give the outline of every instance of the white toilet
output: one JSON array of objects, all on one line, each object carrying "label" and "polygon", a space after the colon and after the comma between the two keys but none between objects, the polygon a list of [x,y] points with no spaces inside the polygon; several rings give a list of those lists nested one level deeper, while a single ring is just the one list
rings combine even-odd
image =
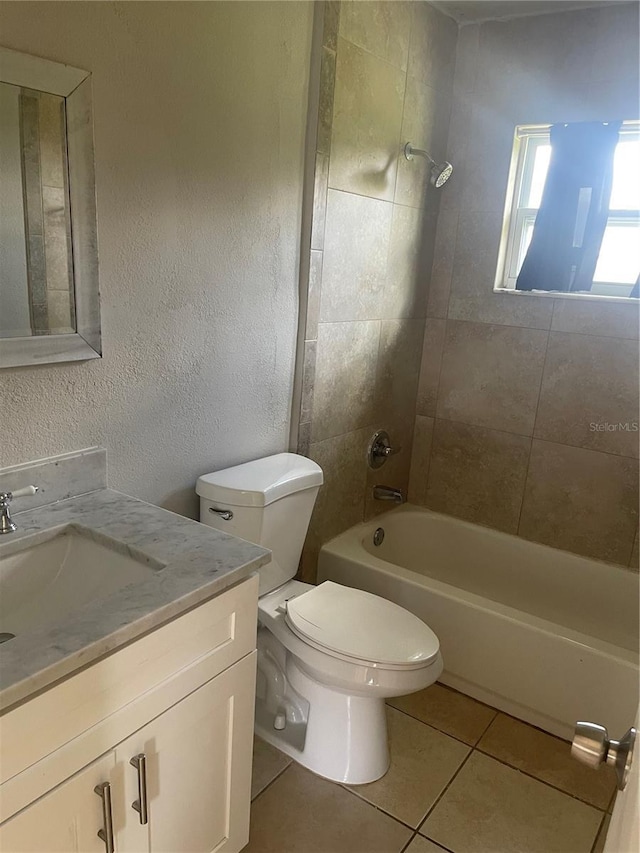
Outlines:
[{"label": "white toilet", "polygon": [[389,765],[384,699],[421,690],[434,682],[443,670],[438,639],[428,626],[411,613],[386,599],[328,581],[314,587],[294,580],[315,500],[323,480],[322,469],[310,459],[284,452],[200,477],[197,483],[201,522],[272,550],[272,562],[260,569],[256,730],[261,737],[319,775],[335,781],[359,785],[383,777]]}]

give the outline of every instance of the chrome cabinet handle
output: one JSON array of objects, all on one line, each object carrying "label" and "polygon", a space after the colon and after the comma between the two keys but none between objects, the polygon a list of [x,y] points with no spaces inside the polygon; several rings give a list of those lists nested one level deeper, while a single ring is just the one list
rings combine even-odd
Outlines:
[{"label": "chrome cabinet handle", "polygon": [[144,825],[148,823],[147,777],[146,770],[146,756],[143,752],[130,759],[130,764],[137,770],[138,784],[138,799],[132,803],[132,808],[139,813],[140,824]]},{"label": "chrome cabinet handle", "polygon": [[209,512],[213,513],[217,515],[221,518],[226,521],[233,519],[233,512],[229,510],[224,510],[212,507],[209,507]]},{"label": "chrome cabinet handle", "polygon": [[98,831],[97,836],[104,842],[106,853],[115,853],[113,829],[111,793],[111,787],[109,782],[105,782],[98,785],[94,788],[94,792],[102,798],[103,819],[104,827]]}]

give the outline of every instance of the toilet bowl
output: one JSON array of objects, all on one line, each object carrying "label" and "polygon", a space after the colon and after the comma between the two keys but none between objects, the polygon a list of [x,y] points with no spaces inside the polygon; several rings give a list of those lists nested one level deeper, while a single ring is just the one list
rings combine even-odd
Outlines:
[{"label": "toilet bowl", "polygon": [[331,780],[352,784],[363,784],[381,778],[389,767],[385,699],[421,690],[439,678],[443,666],[437,637],[428,626],[408,611],[380,597],[328,581],[316,586],[294,580],[314,501],[322,481],[322,470],[312,461],[294,454],[280,454],[201,477],[197,484],[203,522],[272,549],[272,562],[260,570],[260,596],[258,606],[258,665],[255,726],[257,734],[312,771]]}]

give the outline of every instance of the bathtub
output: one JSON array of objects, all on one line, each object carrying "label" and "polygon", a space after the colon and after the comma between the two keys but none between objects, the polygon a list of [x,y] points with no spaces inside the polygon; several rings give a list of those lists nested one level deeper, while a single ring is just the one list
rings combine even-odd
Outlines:
[{"label": "bathtub", "polygon": [[[608,727],[611,737],[620,737],[634,721],[638,702],[638,574],[410,505],[406,505],[354,527],[321,547],[317,580],[331,580],[377,594],[400,604],[424,620],[439,637],[445,667],[441,682],[561,737],[570,739],[576,720],[594,721]],[[374,532],[380,527],[384,532],[382,544],[374,545]]]}]

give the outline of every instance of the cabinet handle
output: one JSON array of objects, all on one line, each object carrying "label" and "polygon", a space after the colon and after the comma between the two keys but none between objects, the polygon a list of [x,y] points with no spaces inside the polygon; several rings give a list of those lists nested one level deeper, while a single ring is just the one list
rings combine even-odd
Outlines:
[{"label": "cabinet handle", "polygon": [[104,842],[106,853],[115,853],[112,814],[111,787],[109,782],[105,782],[95,786],[94,791],[102,800],[103,818],[104,828],[100,829],[97,834],[100,839]]},{"label": "cabinet handle", "polygon": [[139,813],[140,825],[148,824],[147,782],[146,767],[146,756],[143,752],[130,759],[130,764],[136,768],[138,777],[138,799],[132,803],[132,808]]}]

